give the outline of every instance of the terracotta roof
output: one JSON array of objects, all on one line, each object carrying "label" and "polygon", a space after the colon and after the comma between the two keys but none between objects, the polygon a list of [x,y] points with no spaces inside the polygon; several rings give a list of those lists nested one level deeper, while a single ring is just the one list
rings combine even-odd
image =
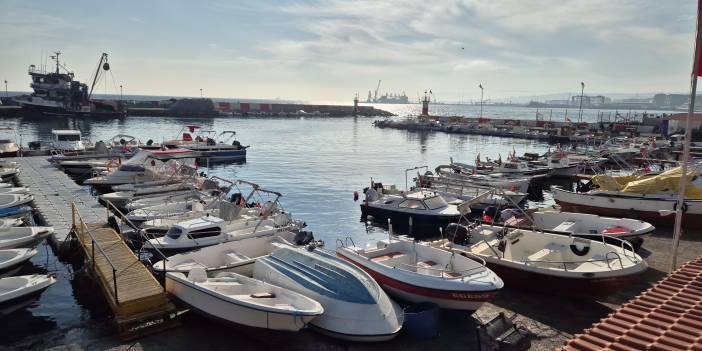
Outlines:
[{"label": "terracotta roof", "polygon": [[686,263],[652,287],[588,329],[568,340],[562,350],[584,351],[597,350],[702,350],[702,256],[694,260]]}]

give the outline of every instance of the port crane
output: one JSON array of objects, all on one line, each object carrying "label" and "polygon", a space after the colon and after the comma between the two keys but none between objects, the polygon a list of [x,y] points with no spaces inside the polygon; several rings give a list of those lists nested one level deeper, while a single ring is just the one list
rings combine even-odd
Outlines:
[{"label": "port crane", "polygon": [[378,96],[379,88],[381,84],[381,80],[379,80],[377,86],[375,90],[374,99],[375,100],[379,99],[378,98]]}]

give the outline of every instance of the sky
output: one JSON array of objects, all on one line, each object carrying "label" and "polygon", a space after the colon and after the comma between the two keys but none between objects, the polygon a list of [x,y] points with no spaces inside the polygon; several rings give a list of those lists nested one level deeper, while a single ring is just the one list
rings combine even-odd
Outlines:
[{"label": "sky", "polygon": [[53,51],[60,50],[64,61],[80,81],[90,81],[101,53],[108,52],[112,75],[99,86],[99,92],[116,93],[122,84],[125,94],[185,96],[197,96],[222,97],[285,99],[323,102],[350,101],[357,92],[363,101],[382,79],[380,92],[405,92],[413,100],[430,88],[439,101],[468,101],[480,99],[479,83],[483,85],[486,99],[580,92],[580,81],[585,82],[585,93],[688,92],[694,44],[696,0],[444,0],[424,1],[386,0],[238,1],[42,1],[0,0],[0,80],[8,80],[8,90],[29,90],[28,65],[38,64]]}]

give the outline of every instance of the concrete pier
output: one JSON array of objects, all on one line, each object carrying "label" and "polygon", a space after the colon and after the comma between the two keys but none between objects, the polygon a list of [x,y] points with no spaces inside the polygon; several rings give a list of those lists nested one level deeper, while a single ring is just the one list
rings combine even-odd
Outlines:
[{"label": "concrete pier", "polygon": [[85,221],[91,223],[104,223],[107,217],[106,210],[89,192],[88,188],[79,185],[62,171],[51,164],[45,156],[34,156],[32,157],[20,157],[7,159],[18,163],[20,167],[20,172],[17,177],[18,183],[22,186],[30,188],[30,192],[34,197],[33,206],[36,210],[36,218],[44,225],[54,227],[54,240],[61,242],[67,238],[72,226],[71,202],[73,202]]}]

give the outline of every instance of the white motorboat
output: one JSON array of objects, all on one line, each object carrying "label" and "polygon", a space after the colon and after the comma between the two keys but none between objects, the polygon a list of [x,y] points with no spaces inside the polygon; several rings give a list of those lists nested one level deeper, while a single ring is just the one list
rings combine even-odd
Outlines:
[{"label": "white motorboat", "polygon": [[25,299],[35,298],[50,286],[57,281],[54,277],[49,275],[34,274],[30,275],[0,278],[0,306],[4,306]]},{"label": "white motorboat", "polygon": [[[360,205],[363,218],[371,216],[379,223],[386,223],[389,218],[394,228],[404,233],[409,233],[414,236],[418,235],[439,236],[440,229],[453,222],[457,222],[462,215],[457,205],[447,203],[442,196],[432,191],[420,191],[400,192],[393,186],[385,187],[380,183],[372,183],[370,188],[364,189],[365,200]],[[410,229],[410,220],[412,224]]]},{"label": "white motorboat", "polygon": [[[19,145],[13,140],[8,136],[2,135],[0,139],[0,157],[13,157],[17,156],[20,149]],[[7,132],[14,131],[14,129],[6,127],[2,127],[0,130],[2,132]]]},{"label": "white motorboat", "polygon": [[475,255],[485,260],[488,266],[504,280],[506,286],[554,293],[589,296],[605,296],[616,292],[627,286],[648,267],[645,261],[636,253],[628,242],[618,240],[619,246],[606,243],[602,235],[594,235],[590,238],[561,235],[522,229],[513,229],[485,224],[468,226],[453,224],[445,231],[448,238],[431,243],[448,251],[470,256]]},{"label": "white motorboat", "polygon": [[[128,202],[141,199],[163,197],[171,197],[177,195],[192,194],[196,190],[196,186],[186,183],[175,183],[169,184],[148,187],[143,187],[136,190],[128,191],[117,191],[100,195],[99,199],[105,202],[109,202],[119,208],[124,208]],[[132,206],[131,209],[140,208]],[[141,206],[146,208],[147,205]]]},{"label": "white motorboat", "polygon": [[[165,147],[172,148],[177,147],[189,149],[198,152],[203,158],[207,158],[215,160],[240,160],[246,158],[246,150],[249,146],[244,146],[238,141],[234,139],[236,135],[235,131],[224,131],[218,134],[215,130],[201,130],[200,126],[188,125],[183,128],[178,134],[183,136],[179,141],[178,139],[162,142]],[[194,137],[191,133],[195,133]]]},{"label": "white motorboat", "polygon": [[424,243],[418,243],[405,237],[393,237],[380,241],[373,247],[339,246],[336,251],[337,255],[355,264],[371,275],[388,294],[415,303],[430,301],[438,304],[441,308],[475,311],[485,302],[490,300],[504,285],[499,277],[478,260],[473,259],[437,248]]},{"label": "white motorboat", "polygon": [[209,275],[203,268],[194,267],[188,273],[174,272],[166,272],[166,290],[173,295],[193,308],[215,318],[242,325],[273,330],[290,331],[298,331],[324,312],[320,303],[299,293],[267,283],[263,281],[231,272],[220,272]]},{"label": "white motorboat", "polygon": [[0,188],[0,194],[28,194],[30,190],[29,188],[25,187],[3,187],[5,188]]},{"label": "white motorboat", "polygon": [[200,191],[196,189],[190,190],[182,190],[165,193],[155,194],[151,196],[145,196],[137,198],[124,202],[122,207],[129,212],[133,212],[141,209],[145,209],[153,214],[157,213],[162,210],[168,212],[172,215],[179,214],[172,211],[177,207],[172,204],[179,204],[190,202],[199,201],[209,208],[208,204],[218,199],[219,191],[212,192],[208,191]]},{"label": "white motorboat", "polygon": [[527,211],[528,216],[523,214],[518,215],[504,220],[504,224],[512,227],[533,228],[538,230],[542,230],[567,233],[575,235],[580,234],[600,234],[620,238],[627,238],[645,235],[651,233],[655,230],[654,226],[647,222],[635,219],[606,217],[590,214],[555,211]]},{"label": "white motorboat", "polygon": [[0,249],[25,248],[32,248],[53,233],[54,231],[52,227],[41,227],[35,226],[33,227],[0,227]]},{"label": "white motorboat", "polygon": [[17,167],[6,167],[2,166],[4,167],[0,167],[0,179],[2,179],[2,181],[6,181],[10,180],[20,173],[20,169]]},{"label": "white motorboat", "polygon": [[[531,182],[531,178],[525,177],[513,177],[503,174],[484,174],[462,173],[459,169],[455,169],[450,166],[438,166],[435,170],[437,175],[448,180],[452,183],[463,184],[470,184],[507,190],[523,193],[527,193]],[[424,174],[428,175],[432,174]]]},{"label": "white motorboat", "polygon": [[23,248],[19,249],[8,249],[0,250],[0,277],[10,276],[14,274],[21,269],[22,265],[38,253],[35,249]]},{"label": "white motorboat", "polygon": [[104,175],[88,179],[82,184],[92,186],[101,189],[109,189],[113,186],[117,185],[138,183],[150,186],[167,184],[180,182],[184,173],[189,173],[185,176],[192,176],[195,172],[191,165],[194,164],[195,155],[192,150],[182,149],[163,150],[165,151],[145,150],[140,151],[130,159],[118,166],[115,170]]},{"label": "white motorboat", "polygon": [[258,258],[268,255],[279,247],[280,243],[295,246],[301,246],[313,243],[314,238],[311,232],[303,231],[282,231],[263,235],[248,237],[240,237],[230,241],[171,256],[166,260],[156,262],[153,266],[155,273],[164,271],[186,273],[196,267],[203,268],[207,271],[224,271],[233,272],[249,276],[253,273],[253,265]]},{"label": "white motorboat", "polygon": [[337,338],[354,341],[382,341],[394,338],[400,332],[404,319],[404,314],[401,308],[389,298],[372,277],[359,268],[319,249],[309,251],[305,248],[296,248],[281,244],[281,247],[269,255],[258,259],[255,264],[253,277],[274,285],[302,294],[320,303],[324,309],[324,314],[311,321],[310,325],[319,332]]},{"label": "white motorboat", "polygon": [[55,130],[57,129],[51,131],[52,135],[52,148],[65,151],[85,151],[85,146],[81,138],[81,132],[78,130],[67,129],[65,130]]},{"label": "white motorboat", "polygon": [[263,217],[254,219],[246,218],[240,218],[230,221],[226,221],[220,218],[208,216],[182,222],[172,226],[164,236],[150,239],[144,243],[144,248],[148,250],[157,250],[167,253],[187,251],[203,247],[215,245],[242,238],[269,235],[281,232],[302,229],[303,223],[293,220],[285,213],[279,213],[267,218]]},{"label": "white motorboat", "polygon": [[[192,197],[188,196],[185,200],[177,196],[174,200],[164,199],[161,204],[144,207],[133,210],[127,213],[127,218],[133,222],[142,222],[154,219],[178,216],[190,212],[203,212],[215,209],[219,207],[222,200],[217,197],[202,196]],[[129,210],[131,205],[129,202],[125,207]]]},{"label": "white motorboat", "polygon": [[68,160],[56,161],[56,165],[61,169],[67,174],[72,175],[79,175],[92,174],[99,171],[107,171],[107,166],[110,161],[106,160],[90,159],[86,159],[84,160]]},{"label": "white motorboat", "polygon": [[[489,196],[481,201],[482,204],[497,206],[512,206],[520,203],[527,198],[527,193],[506,189],[501,189],[495,192],[496,187],[490,187],[482,185],[469,181],[465,181],[455,178],[434,176],[429,171],[423,175],[418,175],[416,182],[417,188],[425,188],[436,192],[443,196],[448,202],[452,199],[457,199],[465,201],[469,201],[477,197],[486,192],[492,192]],[[524,182],[528,187],[528,182]],[[515,185],[514,189],[518,188]]]},{"label": "white motorboat", "polygon": [[33,195],[20,193],[18,194],[8,193],[10,194],[0,193],[0,209],[5,209],[17,207],[27,204],[33,201],[34,199]]}]

